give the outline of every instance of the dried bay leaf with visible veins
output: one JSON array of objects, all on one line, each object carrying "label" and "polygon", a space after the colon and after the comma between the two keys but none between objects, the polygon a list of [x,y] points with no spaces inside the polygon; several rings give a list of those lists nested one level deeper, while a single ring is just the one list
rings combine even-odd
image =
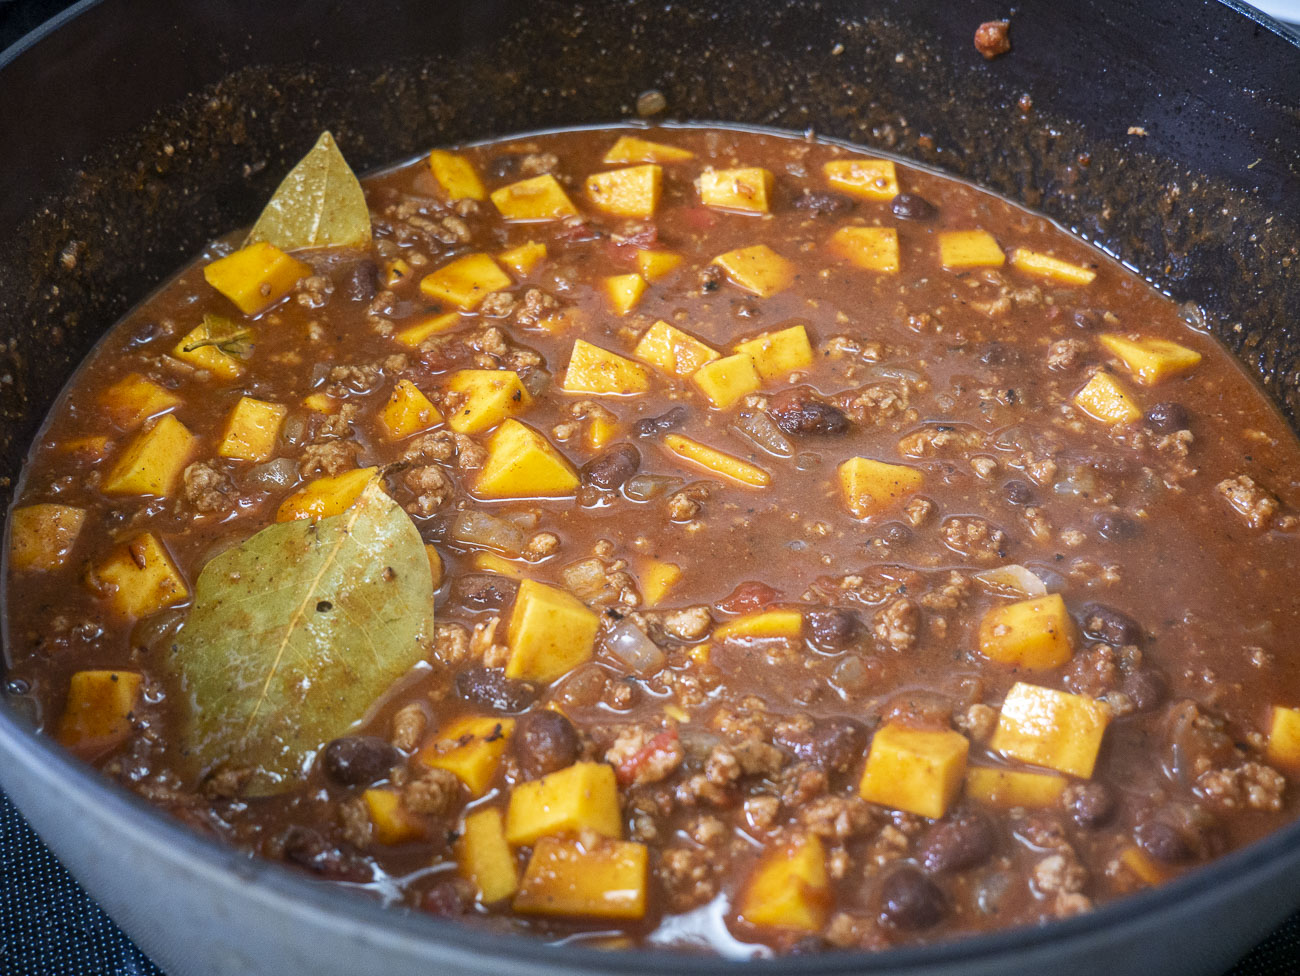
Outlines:
[{"label": "dried bay leaf with visible veins", "polygon": [[368,247],[372,236],[369,212],[361,185],[338,148],[329,131],[322,133],[315,145],[285,177],[250,231],[245,244],[265,241],[285,251],[327,247]]},{"label": "dried bay leaf with visible veins", "polygon": [[420,534],[409,517],[382,489],[376,479],[347,512],[317,521],[301,520],[270,526],[209,561],[197,579],[194,604],[167,661],[185,692],[189,713],[183,737],[186,758],[196,776],[221,768],[247,775],[239,788],[244,795],[266,795],[290,788],[306,773],[316,749],[347,731],[389,687],[424,657],[423,639],[432,636],[434,615],[431,571]]}]

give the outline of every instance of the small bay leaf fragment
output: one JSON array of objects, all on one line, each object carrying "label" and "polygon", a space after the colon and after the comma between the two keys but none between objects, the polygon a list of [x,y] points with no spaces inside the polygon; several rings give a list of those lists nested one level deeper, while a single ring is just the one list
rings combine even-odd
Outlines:
[{"label": "small bay leaf fragment", "polygon": [[244,244],[265,241],[285,251],[324,247],[357,248],[368,247],[372,237],[369,212],[361,185],[329,132],[324,132],[313,147],[285,177],[255,223]]},{"label": "small bay leaf fragment", "polygon": [[212,559],[197,577],[194,604],[167,661],[182,689],[189,712],[181,738],[191,773],[198,778],[220,768],[240,773],[240,792],[248,796],[274,794],[299,783],[321,745],[347,732],[391,686],[424,657],[423,641],[432,634],[434,615],[430,565],[418,529],[375,480],[346,512],[316,521],[300,520],[272,525]]}]

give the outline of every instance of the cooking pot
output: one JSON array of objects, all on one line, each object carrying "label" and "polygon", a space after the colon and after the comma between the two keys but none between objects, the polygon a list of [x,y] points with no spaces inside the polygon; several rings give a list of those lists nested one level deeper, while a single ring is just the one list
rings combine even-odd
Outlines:
[{"label": "cooking pot", "polygon": [[[430,146],[546,127],[628,120],[642,91],[663,91],[669,117],[805,129],[891,151],[973,180],[1046,213],[1127,262],[1182,302],[1254,371],[1294,424],[1300,413],[1300,43],[1244,5],[1213,0],[1089,0],[1021,5],[1012,19],[1013,53],[987,64],[972,47],[975,25],[1007,13],[1004,4],[974,0],[749,0],[631,0],[583,5],[542,0],[307,0],[271,4],[254,0],[86,0],[0,57],[0,228],[0,497],[7,503],[25,451],[60,387],[100,334],[213,236],[251,219],[288,166],[328,127],[360,170],[411,155]],[[108,783],[29,729],[19,695],[0,706],[0,784],[78,879],[154,960],[172,974],[464,974],[703,973],[904,974],[1209,974],[1221,971],[1300,903],[1300,822],[1168,885],[1062,922],[874,956],[842,954],[742,962],[555,947],[391,909],[211,842]]]}]

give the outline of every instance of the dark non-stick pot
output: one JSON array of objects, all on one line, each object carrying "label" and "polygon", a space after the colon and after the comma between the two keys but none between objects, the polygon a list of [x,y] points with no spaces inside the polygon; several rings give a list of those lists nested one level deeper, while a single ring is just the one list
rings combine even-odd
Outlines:
[{"label": "dark non-stick pot", "polygon": [[[986,64],[971,46],[976,24],[1006,14],[1004,4],[977,0],[595,2],[585,5],[537,0],[296,0],[290,4],[241,0],[88,0],[0,58],[0,499],[6,502],[29,441],[60,387],[99,334],[209,238],[250,219],[287,166],[329,127],[363,169],[445,143],[541,127],[626,120],[642,90],[663,90],[671,117],[809,129],[904,154],[997,189],[1075,228],[1205,314],[1206,323],[1256,372],[1293,422],[1300,418],[1300,45],[1241,6],[1212,0],[1083,0],[1021,3],[1013,19],[1013,54]],[[1300,902],[1300,823],[1167,886],[1064,922],[879,956],[838,955],[743,963],[555,948],[391,910],[208,842],[106,782],[27,729],[19,699],[0,706],[0,783],[78,879],[170,974],[519,974],[683,972],[963,974],[1210,974],[1220,971]]]}]

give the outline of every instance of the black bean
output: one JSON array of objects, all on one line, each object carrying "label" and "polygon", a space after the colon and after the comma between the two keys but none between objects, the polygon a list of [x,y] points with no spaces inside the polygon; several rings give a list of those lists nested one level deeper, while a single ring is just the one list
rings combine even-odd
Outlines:
[{"label": "black bean", "polygon": [[1127,645],[1140,646],[1144,638],[1144,633],[1140,624],[1132,618],[1114,608],[1098,603],[1087,603],[1081,609],[1083,630],[1086,636],[1118,647]]},{"label": "black bean", "polygon": [[522,154],[507,153],[499,155],[492,158],[486,167],[488,175],[496,180],[516,179],[523,158]]},{"label": "black bean", "polygon": [[937,214],[937,208],[927,200],[919,195],[908,193],[899,193],[892,201],[891,208],[894,215],[900,219],[917,221],[930,219]]},{"label": "black bean", "polygon": [[1021,360],[1021,355],[1018,348],[995,341],[988,343],[979,357],[979,361],[983,364],[991,367],[1010,366],[1017,365]]},{"label": "black bean", "polygon": [[1148,711],[1157,707],[1165,701],[1168,693],[1168,684],[1163,672],[1151,667],[1141,667],[1126,675],[1120,689],[1132,702],[1138,711]]},{"label": "black bean", "polygon": [[658,434],[672,429],[684,423],[688,416],[688,409],[683,406],[676,406],[659,416],[643,419],[637,422],[634,428],[636,435],[640,437],[654,436]]},{"label": "black bean", "polygon": [[1076,824],[1083,828],[1092,828],[1105,823],[1113,814],[1115,807],[1115,799],[1111,790],[1103,784],[1095,782],[1075,784],[1068,788],[1066,795],[1069,814]]},{"label": "black bean", "polygon": [[1093,521],[1098,534],[1104,539],[1112,541],[1124,541],[1134,538],[1138,533],[1138,525],[1134,520],[1123,514],[1112,512],[1100,512],[1095,515]]},{"label": "black bean", "polygon": [[581,480],[585,483],[604,490],[616,490],[633,475],[638,471],[641,461],[640,452],[631,444],[624,443],[613,446],[583,465],[580,471]]},{"label": "black bean", "polygon": [[472,611],[503,609],[514,600],[518,587],[518,582],[507,578],[490,574],[475,574],[471,573],[455,577],[451,584],[449,602]]},{"label": "black bean", "polygon": [[1101,325],[1102,319],[1102,314],[1096,310],[1084,308],[1085,309],[1076,309],[1072,314],[1072,321],[1075,326],[1090,331],[1094,331]]},{"label": "black bean", "polygon": [[387,776],[392,767],[400,758],[395,748],[385,740],[372,736],[343,736],[328,743],[323,752],[322,767],[326,775],[337,784],[348,786],[367,786]]},{"label": "black bean", "polygon": [[1139,847],[1154,858],[1167,863],[1176,863],[1188,860],[1192,857],[1193,852],[1185,837],[1174,827],[1159,820],[1150,820],[1138,824],[1134,831],[1134,837]]},{"label": "black bean", "polygon": [[816,721],[808,732],[789,730],[779,731],[776,735],[776,742],[789,750],[798,758],[830,773],[842,773],[852,767],[865,753],[866,733],[865,728],[853,720],[845,718],[829,718]]},{"label": "black bean", "polygon": [[938,872],[962,870],[982,863],[994,852],[995,834],[988,819],[977,813],[965,813],[932,825],[920,839],[916,855],[927,871]]},{"label": "black bean", "polygon": [[786,433],[798,435],[843,434],[849,429],[848,419],[842,411],[821,399],[809,390],[796,388],[782,391],[774,395],[770,401],[769,413],[779,428]]},{"label": "black bean", "polygon": [[1169,433],[1190,428],[1190,416],[1186,408],[1177,402],[1166,401],[1155,404],[1147,410],[1144,416],[1144,423],[1151,429],[1159,433]]},{"label": "black bean", "polygon": [[832,948],[832,944],[821,936],[809,935],[798,939],[789,949],[789,955],[814,955],[826,952]]},{"label": "black bean", "polygon": [[527,778],[535,779],[573,764],[579,756],[581,745],[577,732],[567,718],[549,708],[527,713],[518,720],[512,740],[512,748]]},{"label": "black bean", "polygon": [[887,544],[897,547],[906,545],[912,541],[914,534],[910,527],[900,522],[890,522],[881,527],[881,536]]},{"label": "black bean", "polygon": [[845,213],[855,208],[855,201],[847,195],[830,191],[805,189],[793,202],[793,206],[797,209],[809,211],[815,216],[824,216]]},{"label": "black bean", "polygon": [[471,667],[457,674],[455,680],[456,693],[467,701],[480,706],[503,712],[521,712],[536,700],[537,690],[531,683],[516,679],[507,678],[501,670],[482,667]]},{"label": "black bean", "polygon": [[910,929],[927,928],[937,923],[944,915],[946,909],[945,898],[937,885],[916,868],[906,866],[896,870],[887,877],[881,887],[880,917],[883,922],[899,928]]},{"label": "black bean", "polygon": [[329,842],[319,831],[303,826],[295,825],[288,828],[281,842],[283,856],[288,860],[320,875],[334,879],[353,882],[367,882],[373,879],[373,872],[366,860],[356,853],[345,851]]},{"label": "black bean", "polygon": [[348,300],[356,302],[369,302],[373,299],[379,288],[379,267],[373,260],[366,258],[358,262],[347,272],[343,284],[343,293]]},{"label": "black bean", "polygon": [[805,617],[809,627],[811,644],[825,651],[836,651],[845,649],[852,643],[860,628],[860,623],[856,614],[851,611],[840,608],[828,608],[808,611]]},{"label": "black bean", "polygon": [[1031,488],[1026,482],[1019,480],[1010,480],[1003,485],[1003,495],[1007,502],[1016,505],[1030,505],[1033,500],[1033,492]]}]

